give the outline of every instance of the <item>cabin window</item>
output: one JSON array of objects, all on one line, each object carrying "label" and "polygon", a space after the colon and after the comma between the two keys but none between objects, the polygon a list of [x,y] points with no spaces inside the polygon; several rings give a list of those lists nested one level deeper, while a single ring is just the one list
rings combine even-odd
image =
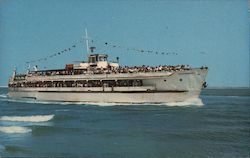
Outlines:
[{"label": "cabin window", "polygon": [[96,57],[94,56],[90,56],[89,59],[90,64],[91,63],[95,63],[96,61]]},{"label": "cabin window", "polygon": [[99,61],[107,61],[107,58],[104,56],[100,56],[99,59]]},{"label": "cabin window", "polygon": [[121,87],[134,86],[143,86],[142,80],[118,80],[117,83],[117,85]]},{"label": "cabin window", "polygon": [[116,86],[116,81],[114,80],[103,80],[102,82],[103,86],[104,84],[108,86],[108,87],[112,87]]}]

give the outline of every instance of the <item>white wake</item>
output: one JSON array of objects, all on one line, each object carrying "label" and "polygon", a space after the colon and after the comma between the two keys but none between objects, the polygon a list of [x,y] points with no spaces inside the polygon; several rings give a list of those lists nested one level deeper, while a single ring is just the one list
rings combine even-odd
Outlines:
[{"label": "white wake", "polygon": [[201,99],[199,98],[191,98],[184,101],[180,102],[175,102],[165,103],[165,105],[170,106],[194,106],[192,105],[197,106],[203,106],[204,105]]},{"label": "white wake", "polygon": [[46,122],[54,118],[54,115],[36,115],[32,116],[4,116],[0,117],[0,120],[3,121],[8,121],[23,122]]},{"label": "white wake", "polygon": [[1,127],[0,125],[0,132],[12,134],[17,133],[27,133],[32,131],[32,130],[26,127],[16,126],[5,126]]}]

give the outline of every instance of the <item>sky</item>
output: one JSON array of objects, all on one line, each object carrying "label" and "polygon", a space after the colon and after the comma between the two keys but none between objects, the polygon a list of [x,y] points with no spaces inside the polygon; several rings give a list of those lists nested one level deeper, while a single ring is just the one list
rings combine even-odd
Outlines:
[{"label": "sky", "polygon": [[[93,41],[90,46],[96,46],[96,53],[108,53],[110,61],[120,57],[120,64],[124,66],[143,65],[157,66],[158,65],[175,65],[182,64],[194,67],[208,66],[209,70],[207,78],[207,82],[210,87],[249,87],[249,39],[250,41],[249,24],[250,20],[249,16],[247,0],[222,0],[218,1],[212,0],[140,0],[133,1],[125,0],[37,0],[0,0],[0,86],[6,86],[14,68],[16,65],[18,73],[25,73],[28,65],[25,62],[47,57],[68,48],[72,48],[71,50],[56,56],[32,63],[31,66],[37,65],[41,69],[49,69],[64,68],[65,64],[85,60],[87,56],[85,43],[83,42],[85,34],[85,28],[87,28],[89,37]],[[160,52],[174,52],[178,55],[171,54],[165,55],[128,50],[125,48],[135,48]],[[109,45],[115,45],[124,46],[121,48],[113,48]],[[107,41],[108,45],[104,45]]]}]

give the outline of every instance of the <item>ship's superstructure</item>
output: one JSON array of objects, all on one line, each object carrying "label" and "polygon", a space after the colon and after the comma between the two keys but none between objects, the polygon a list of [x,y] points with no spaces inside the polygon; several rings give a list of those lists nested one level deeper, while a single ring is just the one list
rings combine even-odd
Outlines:
[{"label": "ship's superstructure", "polygon": [[53,70],[38,70],[36,67],[34,71],[29,71],[25,74],[18,74],[14,71],[13,75],[9,80],[9,97],[18,98],[25,98],[50,101],[84,102],[127,103],[156,103],[179,102],[192,98],[198,98],[202,88],[204,85],[206,76],[208,71],[207,67],[195,68],[191,68],[183,65],[177,66],[161,66],[153,67],[147,66],[121,67],[117,58],[117,62],[108,62],[108,54],[94,54],[95,47],[91,47],[86,51],[90,51],[87,62],[81,62],[77,64],[66,64],[65,68]]}]

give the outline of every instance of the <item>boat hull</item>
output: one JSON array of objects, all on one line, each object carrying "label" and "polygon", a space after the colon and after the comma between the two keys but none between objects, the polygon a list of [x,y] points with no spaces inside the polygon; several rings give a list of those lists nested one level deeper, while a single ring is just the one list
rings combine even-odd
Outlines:
[{"label": "boat hull", "polygon": [[188,99],[193,98],[198,98],[200,92],[193,92],[175,91],[169,92],[171,91],[165,92],[111,92],[104,92],[106,93],[100,92],[66,92],[68,91],[60,92],[39,92],[35,91],[31,92],[23,91],[9,91],[8,96],[12,98],[25,99],[34,99],[44,101],[52,101],[75,102],[80,102],[113,103],[161,103],[178,102],[182,102]]}]

